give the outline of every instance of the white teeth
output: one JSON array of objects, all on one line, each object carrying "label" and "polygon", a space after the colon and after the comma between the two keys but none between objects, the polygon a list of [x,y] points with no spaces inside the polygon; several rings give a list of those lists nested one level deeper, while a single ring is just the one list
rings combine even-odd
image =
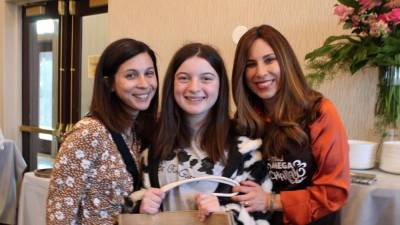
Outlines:
[{"label": "white teeth", "polygon": [[265,88],[270,86],[275,80],[276,79],[271,79],[269,80],[265,80],[256,82],[255,84],[260,88]]},{"label": "white teeth", "polygon": [[276,80],[274,79],[270,79],[266,80],[258,81],[260,83],[268,82],[272,82]]},{"label": "white teeth", "polygon": [[138,95],[133,95],[133,96],[142,100],[144,100],[148,98],[149,94],[136,94]]},{"label": "white teeth", "polygon": [[206,98],[204,97],[199,97],[187,96],[184,98],[190,101],[200,101]]}]

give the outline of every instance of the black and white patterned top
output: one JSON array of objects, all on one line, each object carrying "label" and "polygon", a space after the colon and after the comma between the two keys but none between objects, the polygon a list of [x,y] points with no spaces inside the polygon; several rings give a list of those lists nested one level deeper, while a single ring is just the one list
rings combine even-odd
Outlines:
[{"label": "black and white patterned top", "polygon": [[[242,136],[238,138],[237,145],[233,146],[228,154],[228,163],[226,167],[220,162],[215,164],[208,158],[206,153],[197,147],[195,143],[191,144],[190,148],[185,148],[177,149],[163,161],[154,163],[154,160],[148,161],[150,151],[147,148],[142,154],[143,184],[145,188],[152,187],[159,187],[174,182],[192,178],[211,175],[222,176],[226,176],[238,182],[249,180],[253,180],[262,185],[264,191],[270,191],[272,188],[272,183],[267,177],[267,170],[265,162],[263,162],[261,152],[258,150],[261,145],[261,139],[251,139]],[[194,198],[196,193],[231,192],[231,187],[225,186],[219,186],[218,183],[205,181],[186,183],[169,191],[163,201],[162,206],[164,211],[189,210],[196,210],[196,206]],[[232,211],[237,224],[244,224],[249,225],[253,224],[260,225],[268,225],[267,215],[261,213],[255,214],[248,213],[244,207],[228,198],[222,198],[220,201],[222,210]],[[155,164],[157,169],[153,168]]]}]

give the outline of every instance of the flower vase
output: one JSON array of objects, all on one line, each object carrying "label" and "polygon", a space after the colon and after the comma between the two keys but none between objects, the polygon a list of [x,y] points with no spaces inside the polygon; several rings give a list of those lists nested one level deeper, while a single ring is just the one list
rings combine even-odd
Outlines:
[{"label": "flower vase", "polygon": [[384,129],[383,136],[383,142],[381,146],[379,169],[392,173],[400,174],[400,136],[399,130],[400,108],[400,67],[398,66],[379,67],[379,73],[378,96],[375,111],[378,121],[378,126]]},{"label": "flower vase", "polygon": [[397,124],[399,120],[400,114],[400,66],[387,66],[385,67],[379,67],[379,75],[378,94],[377,101],[375,109],[375,113],[378,118],[378,122],[380,127],[391,128],[397,128]]}]

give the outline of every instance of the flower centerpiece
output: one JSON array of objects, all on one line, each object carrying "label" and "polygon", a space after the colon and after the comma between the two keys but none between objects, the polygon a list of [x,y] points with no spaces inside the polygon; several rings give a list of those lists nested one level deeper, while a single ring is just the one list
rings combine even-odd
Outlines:
[{"label": "flower centerpiece", "polygon": [[400,0],[338,0],[339,3],[334,6],[334,14],[338,16],[340,21],[343,25],[343,29],[351,29],[351,33],[338,36],[331,36],[327,38],[323,45],[306,55],[307,65],[311,71],[308,75],[308,79],[312,85],[318,84],[327,78],[333,78],[337,71],[349,71],[354,74],[362,68],[366,66],[379,67],[379,74],[378,95],[375,110],[375,114],[378,119],[378,128],[386,128],[389,126],[395,128],[400,119]]}]

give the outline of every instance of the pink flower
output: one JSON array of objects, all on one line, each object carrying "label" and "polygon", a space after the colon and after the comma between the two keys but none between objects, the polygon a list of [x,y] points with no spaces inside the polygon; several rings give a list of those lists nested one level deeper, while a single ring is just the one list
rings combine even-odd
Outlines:
[{"label": "pink flower", "polygon": [[392,22],[396,24],[399,24],[400,22],[400,8],[395,8],[390,11],[390,12],[380,15],[378,19],[385,21],[387,23]]},{"label": "pink flower", "polygon": [[369,34],[374,37],[386,36],[390,31],[387,23],[381,20],[378,20],[380,21],[370,24],[370,29]]},{"label": "pink flower", "polygon": [[378,22],[378,18],[377,14],[373,13],[369,14],[367,16],[367,14],[362,17],[361,21],[363,24],[367,24],[371,26],[371,24],[373,24],[377,22]]},{"label": "pink flower", "polygon": [[345,6],[340,4],[336,4],[334,10],[334,15],[340,16],[339,17],[341,22],[345,21],[349,15],[353,13],[354,12],[354,8]]},{"label": "pink flower", "polygon": [[361,9],[364,10],[368,10],[374,8],[375,6],[379,6],[381,4],[381,0],[359,0],[359,4],[361,5]]},{"label": "pink flower", "polygon": [[361,20],[360,21],[360,17],[357,15],[353,15],[351,18],[352,23],[352,27],[355,27],[359,25]]}]

